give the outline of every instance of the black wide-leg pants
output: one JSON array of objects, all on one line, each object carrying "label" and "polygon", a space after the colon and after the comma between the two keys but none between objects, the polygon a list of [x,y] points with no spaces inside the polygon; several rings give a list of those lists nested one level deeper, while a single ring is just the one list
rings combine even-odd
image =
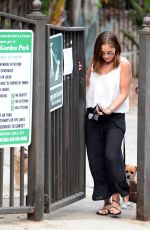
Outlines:
[{"label": "black wide-leg pants", "polygon": [[118,193],[123,197],[128,195],[129,191],[129,187],[126,181],[125,174],[125,170],[123,157],[121,149],[123,139],[125,131],[125,114],[119,113],[114,113],[110,115],[105,115],[99,116],[98,121],[87,118],[86,123],[86,141],[89,164],[91,172],[94,182],[93,200],[103,200],[111,197],[113,194]]}]

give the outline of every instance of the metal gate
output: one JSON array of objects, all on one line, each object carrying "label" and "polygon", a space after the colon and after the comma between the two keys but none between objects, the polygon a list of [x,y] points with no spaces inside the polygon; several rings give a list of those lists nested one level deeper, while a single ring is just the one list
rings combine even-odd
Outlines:
[{"label": "metal gate", "polygon": [[[0,13],[0,29],[14,30],[12,29],[22,30],[29,29],[33,31],[34,37],[33,71],[33,93],[32,116],[32,131],[31,144],[28,150],[28,175],[26,187],[24,181],[24,150],[22,146],[20,149],[20,186],[19,191],[15,191],[15,181],[14,172],[15,174],[14,165],[15,165],[14,158],[14,148],[0,149],[0,213],[3,214],[27,213],[28,219],[35,220],[44,220],[44,165],[45,143],[45,75],[45,26],[47,22],[47,17],[42,15],[40,12],[40,6],[36,4],[33,4],[33,12],[25,18],[1,12]],[[5,162],[6,152],[7,150],[8,176],[8,181],[7,194],[5,194],[5,177],[4,170]]]},{"label": "metal gate", "polygon": [[[29,147],[28,164],[28,173],[27,186],[25,189],[24,178],[24,150],[21,146],[20,153],[20,188],[17,194],[17,199],[14,184],[14,148],[7,149],[8,153],[9,170],[9,181],[7,199],[4,196],[4,167],[5,149],[0,149],[0,214],[27,213],[28,219],[35,220],[44,220],[44,213],[66,205],[77,200],[82,199],[85,195],[85,144],[84,129],[85,107],[85,68],[84,45],[84,28],[71,28],[55,27],[47,25],[47,18],[39,12],[40,8],[36,7],[31,14],[27,18],[19,17],[13,15],[0,12],[0,29],[31,29],[34,34],[34,47],[33,70],[33,94],[32,117],[32,141]],[[50,113],[49,106],[49,83],[50,73],[49,69],[50,65],[49,40],[49,36],[58,33],[62,33],[63,37],[63,48],[72,47],[73,53],[73,70],[72,74],[64,76],[63,82],[64,88],[63,102],[63,107]],[[79,73],[78,62],[82,62],[83,68]]]},{"label": "metal gate", "polygon": [[[45,211],[54,210],[76,201],[85,197],[85,135],[84,131],[85,115],[85,68],[84,35],[84,28],[67,28],[47,25],[46,29],[47,47],[46,51],[49,51],[49,36],[61,33],[63,37],[63,49],[72,47],[73,59],[73,70],[72,74],[63,76],[63,106],[60,108],[50,113],[49,106],[49,87],[47,89],[46,101],[48,101],[46,111],[46,141],[45,145],[46,149],[45,154],[45,193],[49,198],[46,203],[46,207]],[[47,60],[47,81],[46,85],[49,86],[49,75],[50,65],[49,60]],[[83,67],[82,71],[79,71],[79,61],[82,63]],[[48,53],[46,56],[49,57]]]},{"label": "metal gate", "polygon": [[[14,180],[15,175],[14,162],[14,148],[10,148],[0,149],[0,213],[32,213],[34,212],[34,208],[31,204],[31,206],[27,206],[26,203],[26,199],[27,189],[24,182],[24,147],[20,147],[20,154],[19,158],[20,164],[20,173],[19,178],[20,176],[20,187],[18,192],[17,190],[16,192],[14,183],[15,179]],[[36,21],[29,19],[21,17],[18,17],[13,15],[0,12],[0,29],[5,29],[10,30],[15,29],[19,30],[26,29],[31,29],[31,27],[34,33],[36,29]],[[2,105],[2,100],[1,102],[1,107]]]}]

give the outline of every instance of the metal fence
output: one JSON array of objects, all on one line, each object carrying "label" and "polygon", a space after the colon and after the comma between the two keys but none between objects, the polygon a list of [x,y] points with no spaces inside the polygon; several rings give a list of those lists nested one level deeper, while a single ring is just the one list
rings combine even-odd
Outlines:
[{"label": "metal fence", "polygon": [[[40,220],[44,219],[44,213],[66,205],[82,198],[85,196],[85,145],[84,128],[85,106],[85,67],[84,32],[84,28],[71,28],[55,27],[48,25],[46,27],[47,18],[38,12],[34,11],[28,18],[19,17],[1,12],[0,13],[0,29],[31,29],[34,34],[34,47],[33,70],[33,94],[32,117],[32,131],[31,144],[28,150],[28,176],[26,182],[24,174],[24,148],[21,146],[19,159],[20,165],[20,186],[19,191],[15,191],[15,159],[14,148],[0,149],[0,213],[27,213],[28,219],[35,220]],[[73,70],[72,74],[63,76],[63,107],[51,113],[49,109],[50,73],[50,55],[49,51],[50,35],[62,32],[63,38],[63,48],[67,48],[72,47],[73,53]],[[8,181],[7,194],[5,194],[5,173],[4,175],[5,161],[7,165]],[[83,69],[79,73],[79,61],[83,64]]]},{"label": "metal fence", "polygon": [[[84,132],[85,102],[85,63],[84,40],[84,28],[67,28],[47,25],[47,36],[61,33],[63,37],[63,49],[72,47],[73,56],[73,70],[72,74],[63,76],[63,107],[50,113],[50,118],[46,117],[46,119],[49,123],[50,130],[46,129],[46,148],[49,144],[49,149],[46,149],[45,167],[45,194],[49,194],[50,200],[50,209],[53,210],[80,199],[85,196],[85,136]],[[79,60],[83,65],[83,69],[79,73]],[[49,44],[48,44],[47,50],[49,50]],[[49,64],[48,66],[48,72],[49,70]],[[47,110],[46,115],[48,114]]]},{"label": "metal fence", "polygon": [[[19,183],[19,191],[16,191],[15,184],[15,161],[14,148],[12,148],[0,149],[0,213],[22,213],[33,212],[35,207],[31,206],[30,207],[26,205],[26,199],[27,189],[28,185],[25,185],[24,174],[25,174],[24,169],[24,160],[25,162],[24,153],[24,147],[21,147],[19,156],[17,156],[19,161],[19,169],[20,171],[18,177],[20,178]],[[31,29],[32,27],[33,32],[36,28],[36,22],[33,20],[25,18],[19,17],[13,15],[0,12],[0,28],[3,29],[19,29],[17,30],[26,29]]]}]

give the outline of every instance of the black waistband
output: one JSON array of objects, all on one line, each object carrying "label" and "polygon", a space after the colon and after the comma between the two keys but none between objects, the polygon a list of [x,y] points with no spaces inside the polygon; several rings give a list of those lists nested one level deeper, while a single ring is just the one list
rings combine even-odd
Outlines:
[{"label": "black waistband", "polygon": [[[87,110],[87,115],[90,114],[94,114],[92,115],[96,114],[96,107],[92,108],[93,107],[88,107]],[[109,116],[110,118],[110,116],[114,117],[112,116],[122,115],[120,114],[124,115],[124,113],[114,113],[107,115],[108,114],[99,115],[102,116],[107,116],[105,117]]]}]

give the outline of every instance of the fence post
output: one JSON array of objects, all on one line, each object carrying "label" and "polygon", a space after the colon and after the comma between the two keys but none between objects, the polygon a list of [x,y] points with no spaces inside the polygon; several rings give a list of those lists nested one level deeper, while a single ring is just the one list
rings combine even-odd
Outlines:
[{"label": "fence post", "polygon": [[29,147],[29,168],[28,185],[28,189],[27,204],[35,207],[35,213],[28,213],[28,219],[35,220],[39,221],[44,219],[44,170],[45,140],[45,25],[47,22],[47,17],[42,15],[40,11],[41,6],[41,2],[38,0],[33,0],[33,12],[26,17],[36,20],[36,27],[34,33],[34,58],[33,62],[34,66],[33,71],[34,71],[33,80],[33,96],[32,119],[32,135],[31,144]]},{"label": "fence post", "polygon": [[137,146],[138,144],[137,158],[138,178],[137,189],[138,193],[137,210],[137,219],[142,220],[146,220],[150,219],[150,204],[149,199],[150,177],[150,120],[149,122],[150,114],[150,17],[145,17],[143,21],[143,28],[139,32],[139,43],[140,47],[139,54],[139,80],[138,103],[138,141]]}]

